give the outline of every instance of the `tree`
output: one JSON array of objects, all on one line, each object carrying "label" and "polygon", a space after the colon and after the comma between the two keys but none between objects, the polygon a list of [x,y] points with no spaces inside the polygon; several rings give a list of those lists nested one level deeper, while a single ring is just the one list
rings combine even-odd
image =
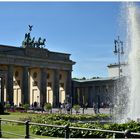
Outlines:
[{"label": "tree", "polygon": [[74,105],[73,107],[76,112],[76,115],[78,113],[80,109],[80,105]]},{"label": "tree", "polygon": [[11,106],[8,102],[8,104],[5,104],[5,107],[8,112],[8,108],[9,110],[11,107]]},{"label": "tree", "polygon": [[27,113],[27,109],[28,110],[30,105],[28,104],[24,104],[23,107]]},{"label": "tree", "polygon": [[83,76],[82,80],[86,80],[85,76],[84,78]]},{"label": "tree", "polygon": [[51,103],[45,103],[44,108],[45,111],[50,112],[52,108],[52,107]]}]

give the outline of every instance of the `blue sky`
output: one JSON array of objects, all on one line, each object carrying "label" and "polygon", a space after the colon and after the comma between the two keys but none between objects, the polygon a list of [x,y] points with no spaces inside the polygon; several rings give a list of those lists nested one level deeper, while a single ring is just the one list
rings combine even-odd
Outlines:
[{"label": "blue sky", "polygon": [[28,30],[28,26],[29,24],[34,26],[31,35],[37,38],[41,36],[42,38],[46,38],[47,40],[46,48],[51,51],[55,51],[67,53],[71,53],[71,59],[77,63],[73,67],[72,77],[75,77],[79,78],[83,77],[90,78],[97,76],[102,77],[107,77],[108,75],[107,66],[108,64],[117,62],[117,57],[113,54],[114,46],[114,38],[115,40],[119,34],[121,38],[120,20],[121,2],[0,2],[0,44],[16,46],[20,47],[23,39],[24,39],[24,35]]}]

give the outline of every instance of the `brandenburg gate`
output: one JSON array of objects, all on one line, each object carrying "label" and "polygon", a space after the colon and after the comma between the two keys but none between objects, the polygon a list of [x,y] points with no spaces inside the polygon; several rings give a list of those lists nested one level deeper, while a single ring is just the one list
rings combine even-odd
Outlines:
[{"label": "brandenburg gate", "polygon": [[70,58],[70,54],[55,52],[50,51],[44,47],[45,45],[45,39],[40,38],[36,41],[34,36],[32,39],[30,34],[32,30],[32,26],[29,25],[29,32],[25,34],[25,37],[22,43],[21,47],[10,46],[4,45],[0,45],[0,69],[1,89],[1,93],[0,99],[2,103],[7,102],[18,106],[21,104],[27,103],[31,105],[35,102],[37,102],[39,106],[46,102],[51,103],[54,107],[58,107],[59,103],[64,103],[65,99],[66,99],[67,95],[71,96],[71,77],[72,67],[75,63]]}]

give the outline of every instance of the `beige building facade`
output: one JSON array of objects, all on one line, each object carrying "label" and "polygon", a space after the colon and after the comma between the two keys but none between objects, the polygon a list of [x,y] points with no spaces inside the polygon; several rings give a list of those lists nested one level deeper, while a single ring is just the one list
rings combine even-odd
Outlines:
[{"label": "beige building facade", "polygon": [[97,103],[99,104],[103,103],[107,104],[111,102],[114,102],[115,93],[116,89],[115,87],[117,78],[112,78],[106,77],[108,78],[99,78],[83,80],[73,80],[72,84],[73,104],[85,105],[87,103],[88,103],[88,107],[93,107],[93,103]]},{"label": "beige building facade", "polygon": [[58,107],[60,101],[62,104],[65,100],[67,95],[71,96],[71,78],[72,66],[76,63],[71,60],[70,59],[70,54],[54,52],[52,52],[45,48],[41,47],[32,47],[28,46],[23,48],[24,47],[17,47],[2,45],[0,45],[0,66],[1,88],[1,94],[0,99],[2,103],[4,102],[8,102],[11,104],[13,103],[18,106],[21,104],[23,104],[27,103],[31,105],[35,102],[37,102],[40,107],[43,103],[47,102],[51,103],[54,107]]},{"label": "beige building facade", "polygon": [[[108,77],[119,77],[119,65],[115,63],[116,64],[111,64],[107,66],[108,68]],[[128,74],[126,73],[128,70],[127,64],[123,63],[121,64],[120,65],[120,76],[124,76]]]}]

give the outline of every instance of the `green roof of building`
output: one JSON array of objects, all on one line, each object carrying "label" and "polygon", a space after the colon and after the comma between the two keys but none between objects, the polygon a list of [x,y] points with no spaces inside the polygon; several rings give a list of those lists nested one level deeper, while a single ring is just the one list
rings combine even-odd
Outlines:
[{"label": "green roof of building", "polygon": [[115,80],[119,79],[117,78],[119,77],[98,77],[100,78],[90,79],[84,79],[86,80],[80,79],[82,80],[78,79],[72,79],[73,81],[80,82],[89,82],[102,81]]}]

